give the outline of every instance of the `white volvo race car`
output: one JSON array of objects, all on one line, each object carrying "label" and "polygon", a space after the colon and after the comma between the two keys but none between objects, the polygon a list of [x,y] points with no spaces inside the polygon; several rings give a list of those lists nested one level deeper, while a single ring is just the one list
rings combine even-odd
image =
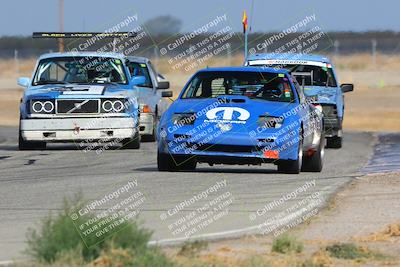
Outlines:
[{"label": "white volvo race car", "polygon": [[81,53],[54,53],[42,55],[38,60],[32,79],[25,77],[18,79],[18,84],[26,89],[21,100],[20,111],[19,150],[36,149],[44,149],[47,142],[104,141],[117,141],[129,148],[140,148],[139,121],[140,114],[136,86],[146,82],[146,77],[138,75],[131,76],[126,63],[126,59],[124,55],[116,53],[79,52]]}]

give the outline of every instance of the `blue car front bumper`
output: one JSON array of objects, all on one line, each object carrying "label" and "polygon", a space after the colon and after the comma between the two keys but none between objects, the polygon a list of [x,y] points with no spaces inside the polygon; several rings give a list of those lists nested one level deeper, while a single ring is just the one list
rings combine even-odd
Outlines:
[{"label": "blue car front bumper", "polygon": [[169,154],[178,161],[192,157],[195,157],[198,162],[206,162],[212,164],[216,164],[220,163],[227,164],[250,164],[273,163],[284,160],[296,160],[298,156],[298,136],[286,136],[286,141],[276,135],[276,129],[270,129],[260,134],[253,132],[220,132],[217,136],[215,132],[197,133],[197,135],[190,135],[190,126],[185,126],[177,132],[167,134],[159,139],[158,145],[159,147],[159,153]]}]

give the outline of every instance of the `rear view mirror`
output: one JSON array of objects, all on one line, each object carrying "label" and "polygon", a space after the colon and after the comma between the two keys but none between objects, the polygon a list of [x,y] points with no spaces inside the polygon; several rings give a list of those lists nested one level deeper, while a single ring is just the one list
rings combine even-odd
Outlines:
[{"label": "rear view mirror", "polygon": [[162,92],[161,96],[164,97],[169,97],[169,98],[173,96],[173,92],[171,91],[165,91],[163,92]]},{"label": "rear view mirror", "polygon": [[18,77],[17,84],[20,86],[24,87],[28,87],[30,83],[30,79],[27,77],[20,77],[19,79]]},{"label": "rear view mirror", "polygon": [[354,85],[352,84],[343,84],[340,86],[343,93],[349,92],[354,90]]},{"label": "rear view mirror", "polygon": [[170,88],[170,84],[169,81],[159,81],[157,87],[157,89],[168,89]]}]

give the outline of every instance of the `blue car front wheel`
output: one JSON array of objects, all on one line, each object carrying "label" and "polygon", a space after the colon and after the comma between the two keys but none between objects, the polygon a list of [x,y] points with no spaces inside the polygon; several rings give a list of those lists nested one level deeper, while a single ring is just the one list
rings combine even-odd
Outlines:
[{"label": "blue car front wheel", "polygon": [[195,170],[197,165],[197,163],[194,157],[186,156],[174,156],[170,154],[166,153],[162,153],[158,152],[157,155],[157,162],[158,170],[161,171],[168,171],[170,172],[184,170]]},{"label": "blue car front wheel", "polygon": [[284,160],[278,163],[278,172],[289,174],[299,174],[302,167],[303,155],[303,143],[301,139],[298,144],[297,153],[297,159],[295,160]]}]

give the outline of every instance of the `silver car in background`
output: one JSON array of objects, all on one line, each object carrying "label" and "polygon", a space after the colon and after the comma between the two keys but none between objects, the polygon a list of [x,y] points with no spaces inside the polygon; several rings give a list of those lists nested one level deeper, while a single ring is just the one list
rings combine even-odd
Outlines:
[{"label": "silver car in background", "polygon": [[128,56],[126,64],[132,77],[139,76],[145,76],[145,83],[137,86],[138,90],[138,98],[140,111],[139,126],[140,135],[143,141],[156,141],[156,133],[157,125],[162,114],[169,106],[170,102],[167,98],[172,97],[172,91],[164,91],[170,87],[169,82],[162,75],[157,72],[149,59],[144,57]]}]

